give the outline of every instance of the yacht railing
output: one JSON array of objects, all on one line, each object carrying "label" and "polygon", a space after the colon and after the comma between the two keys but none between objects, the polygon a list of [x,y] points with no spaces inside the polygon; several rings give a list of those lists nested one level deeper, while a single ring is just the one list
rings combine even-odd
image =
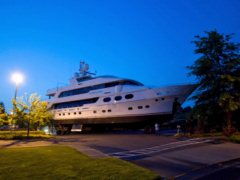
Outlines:
[{"label": "yacht railing", "polygon": [[62,87],[52,88],[47,90],[47,94],[51,94],[63,89],[63,88],[67,86],[60,86]]}]

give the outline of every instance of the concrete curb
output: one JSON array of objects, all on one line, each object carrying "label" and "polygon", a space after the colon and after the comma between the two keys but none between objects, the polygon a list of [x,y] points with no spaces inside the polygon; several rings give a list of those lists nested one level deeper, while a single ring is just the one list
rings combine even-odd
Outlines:
[{"label": "concrete curb", "polygon": [[204,177],[229,167],[230,166],[235,165],[235,164],[240,162],[240,158],[236,158],[226,161],[222,162],[218,162],[214,164],[209,165],[195,169],[191,171],[174,177],[174,179],[178,180],[195,179],[203,178]]}]

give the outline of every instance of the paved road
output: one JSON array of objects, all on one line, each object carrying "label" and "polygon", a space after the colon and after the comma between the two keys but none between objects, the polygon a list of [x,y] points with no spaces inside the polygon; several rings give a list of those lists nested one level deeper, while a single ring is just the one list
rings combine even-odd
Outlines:
[{"label": "paved road", "polygon": [[162,136],[148,135],[136,132],[123,132],[125,133],[93,134],[78,134],[74,135],[58,136],[56,140],[44,141],[37,141],[33,140],[27,141],[0,141],[0,148],[23,147],[42,146],[58,144],[67,145],[72,147],[82,152],[94,157],[102,157],[111,156],[129,161],[152,170],[158,173],[162,176],[168,178],[174,177],[178,179],[187,179],[200,178],[204,176],[209,179],[221,179],[221,177],[230,177],[233,179],[240,179],[240,173],[239,169],[240,165],[240,145],[213,139],[203,138],[190,139],[186,138],[177,138],[173,136]]},{"label": "paved road", "polygon": [[114,134],[110,133],[106,134],[86,134],[74,135],[58,136],[58,141],[62,144],[70,146],[75,148],[92,156],[99,157],[104,156],[108,156],[112,153],[126,151],[139,149],[151,147],[158,145],[162,145],[173,142],[177,142],[176,138],[170,137],[162,137],[151,135],[146,135],[142,133],[128,132],[130,133],[120,133]]},{"label": "paved road", "polygon": [[[184,138],[176,138],[172,136],[158,136],[141,134],[131,133],[124,134],[99,134],[79,135],[59,136],[59,141],[63,144],[71,146],[79,150],[92,156],[98,157],[111,156],[126,160],[136,164],[150,169],[167,178],[174,177],[180,179],[189,179],[201,177],[209,174],[214,171],[201,171],[201,169],[208,167],[212,165],[238,158],[240,158],[240,145],[231,143],[223,142],[218,140],[205,138],[190,139]],[[237,176],[240,176],[240,172]]]}]

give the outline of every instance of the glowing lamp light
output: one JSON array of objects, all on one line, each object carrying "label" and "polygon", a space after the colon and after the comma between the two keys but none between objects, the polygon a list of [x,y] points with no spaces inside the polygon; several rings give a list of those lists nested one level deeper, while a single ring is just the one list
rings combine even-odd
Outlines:
[{"label": "glowing lamp light", "polygon": [[17,85],[23,82],[23,75],[19,73],[15,73],[11,75],[13,76],[11,78],[13,82]]}]

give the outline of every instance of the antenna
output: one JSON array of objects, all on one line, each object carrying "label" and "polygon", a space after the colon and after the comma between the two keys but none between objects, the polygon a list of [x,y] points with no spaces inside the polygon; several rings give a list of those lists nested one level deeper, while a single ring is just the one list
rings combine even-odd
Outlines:
[{"label": "antenna", "polygon": [[89,72],[89,65],[83,61],[80,61],[80,69],[79,70],[80,74],[79,72],[80,77],[84,77],[90,75],[95,75],[95,73],[93,73]]},{"label": "antenna", "polygon": [[89,65],[87,64],[85,64],[84,69],[84,70],[86,73],[89,69]]},{"label": "antenna", "polygon": [[80,70],[79,68],[80,74],[83,74],[84,72],[84,68],[85,62],[84,61],[80,61]]}]

